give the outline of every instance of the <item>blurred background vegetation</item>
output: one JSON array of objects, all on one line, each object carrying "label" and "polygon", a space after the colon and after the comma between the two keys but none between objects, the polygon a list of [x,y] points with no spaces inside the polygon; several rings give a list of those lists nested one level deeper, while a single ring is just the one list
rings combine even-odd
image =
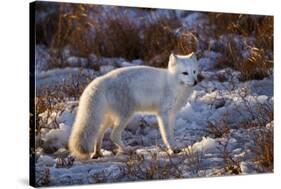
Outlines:
[{"label": "blurred background vegetation", "polygon": [[[201,12],[204,16],[208,18],[208,22],[202,24],[198,23],[198,27],[196,29],[183,24],[182,19],[192,13],[192,11],[163,10],[147,8],[137,8],[106,6],[101,6],[86,4],[78,4],[43,2],[36,2],[36,44],[42,44],[46,46],[51,56],[48,64],[50,68],[64,67],[68,66],[64,56],[64,49],[67,48],[72,55],[89,59],[87,67],[97,69],[96,64],[91,64],[90,55],[94,54],[97,57],[122,57],[129,61],[136,59],[140,59],[144,60],[145,64],[158,67],[167,67],[169,53],[174,52],[180,54],[186,54],[195,51],[200,59],[205,51],[213,51],[223,54],[217,61],[217,68],[231,67],[241,72],[241,80],[257,79],[261,79],[267,76],[269,71],[273,65],[273,17],[269,16],[234,14]],[[243,42],[243,46],[236,41],[240,38]],[[248,55],[243,54],[246,48]]]}]

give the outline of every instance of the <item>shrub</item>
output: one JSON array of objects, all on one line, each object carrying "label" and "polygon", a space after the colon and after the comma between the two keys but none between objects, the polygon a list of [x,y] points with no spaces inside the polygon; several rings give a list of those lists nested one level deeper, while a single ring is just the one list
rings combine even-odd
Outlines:
[{"label": "shrub", "polygon": [[[223,54],[222,58],[217,62],[217,67],[222,67],[229,66],[241,72],[241,80],[262,79],[268,76],[273,66],[273,17],[271,16],[244,15],[240,14],[232,14],[212,13],[208,13],[209,20],[211,25],[215,25],[214,34],[218,38],[231,34],[235,34],[244,38],[242,50],[238,44],[236,40],[232,35],[225,41],[226,45],[222,45],[217,50]],[[248,56],[243,55],[243,51],[248,52]],[[252,37],[255,39],[253,40],[246,41]]]},{"label": "shrub", "polygon": [[263,172],[273,172],[274,155],[273,140],[273,131],[272,129],[268,129],[261,132],[255,136],[255,140],[256,148],[252,148],[252,149],[255,153],[256,156],[255,159],[258,164],[262,166],[261,170],[258,171]]},{"label": "shrub", "polygon": [[[131,15],[126,12],[122,7],[113,7],[110,14],[100,14],[104,11],[102,7],[79,4],[74,4],[64,3],[55,9],[54,13],[50,18],[55,17],[55,19],[46,19],[54,26],[52,30],[46,30],[43,22],[37,22],[39,30],[45,31],[50,37],[46,40],[46,36],[39,33],[37,34],[39,39],[38,43],[42,41],[52,41],[47,44],[49,48],[50,57],[49,64],[49,68],[63,67],[68,66],[64,56],[64,48],[67,47],[73,55],[83,57],[89,58],[92,53],[99,57],[122,57],[129,60],[138,59],[142,59],[152,66],[167,67],[168,57],[171,52],[186,54],[196,50],[197,42],[196,36],[185,28],[179,36],[174,30],[181,27],[180,21],[176,16],[175,11],[170,10],[169,14],[160,16],[156,14],[154,9],[142,9],[145,13],[145,17],[141,14],[137,17],[138,21],[132,20]],[[38,3],[39,10],[44,10],[48,7],[48,3]],[[91,14],[97,14],[97,16],[89,15]]]}]

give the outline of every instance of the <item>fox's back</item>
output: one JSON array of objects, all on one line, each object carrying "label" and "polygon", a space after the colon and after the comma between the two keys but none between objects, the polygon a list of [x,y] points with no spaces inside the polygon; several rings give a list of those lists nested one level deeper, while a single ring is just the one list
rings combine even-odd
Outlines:
[{"label": "fox's back", "polygon": [[106,94],[105,95],[108,101],[114,106],[122,106],[123,109],[126,105],[129,109],[133,108],[137,111],[153,111],[157,109],[163,97],[165,88],[167,88],[167,70],[163,69],[150,67],[146,66],[132,66],[134,67],[122,68],[118,69],[108,73],[101,78],[101,82],[104,88]]}]

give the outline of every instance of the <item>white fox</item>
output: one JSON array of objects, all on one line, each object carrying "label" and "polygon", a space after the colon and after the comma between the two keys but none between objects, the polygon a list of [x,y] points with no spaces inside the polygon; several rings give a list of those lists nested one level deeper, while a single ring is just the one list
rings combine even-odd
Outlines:
[{"label": "white fox", "polygon": [[197,84],[198,65],[195,53],[183,56],[171,54],[169,60],[168,69],[155,68],[146,66],[135,66],[124,68],[119,68],[93,80],[86,88],[81,96],[76,118],[73,126],[69,141],[69,148],[73,155],[80,159],[95,158],[102,156],[101,147],[102,142],[106,129],[112,127],[111,140],[118,146],[118,152],[125,153],[129,149],[125,147],[121,139],[122,132],[133,116],[137,113],[146,113],[156,115],[162,139],[169,153],[173,153],[174,129],[176,114],[186,103],[192,91],[193,86]]}]

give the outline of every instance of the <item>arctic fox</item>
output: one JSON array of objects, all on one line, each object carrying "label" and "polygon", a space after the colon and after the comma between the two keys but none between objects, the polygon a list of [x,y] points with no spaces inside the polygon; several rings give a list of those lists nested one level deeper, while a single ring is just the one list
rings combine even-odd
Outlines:
[{"label": "arctic fox", "polygon": [[101,146],[104,135],[107,128],[112,128],[110,139],[115,143],[118,148],[118,152],[123,153],[129,151],[124,145],[121,139],[122,132],[133,116],[137,113],[146,113],[156,115],[162,139],[169,153],[173,153],[174,127],[176,114],[186,103],[189,96],[192,92],[193,86],[197,84],[198,65],[196,55],[192,53],[188,55],[175,55],[172,53],[169,58],[168,69],[155,68],[146,66],[135,66],[116,69],[92,81],[86,88],[81,96],[75,121],[71,133],[69,141],[69,148],[73,155],[80,159],[95,158],[102,156]]}]

